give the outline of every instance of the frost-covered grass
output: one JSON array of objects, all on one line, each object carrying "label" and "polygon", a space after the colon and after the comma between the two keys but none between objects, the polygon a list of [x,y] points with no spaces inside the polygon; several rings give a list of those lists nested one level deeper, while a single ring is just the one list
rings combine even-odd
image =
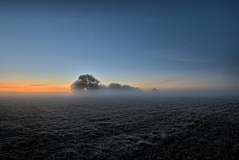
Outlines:
[{"label": "frost-covered grass", "polygon": [[134,96],[134,97],[61,97],[50,98],[48,97],[15,98],[11,97],[7,98],[0,98],[0,159],[109,159],[216,159],[239,159],[239,99],[233,98],[172,98]]}]

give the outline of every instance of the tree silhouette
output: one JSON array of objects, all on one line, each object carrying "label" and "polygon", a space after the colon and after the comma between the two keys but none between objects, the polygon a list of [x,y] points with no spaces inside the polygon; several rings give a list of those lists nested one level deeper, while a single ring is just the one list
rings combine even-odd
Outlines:
[{"label": "tree silhouette", "polygon": [[157,92],[160,91],[156,88],[153,88],[152,90],[153,92]]},{"label": "tree silhouette", "polygon": [[85,75],[80,75],[77,81],[74,82],[71,86],[71,90],[74,92],[85,90],[95,90],[100,88],[99,85],[100,81],[95,78],[94,76],[87,74]]},{"label": "tree silhouette", "polygon": [[134,91],[139,90],[137,91],[141,90],[139,88],[135,88],[129,85],[122,85],[118,83],[113,83],[109,84],[109,89],[117,90],[128,91]]},{"label": "tree silhouette", "polygon": [[123,85],[120,87],[124,90],[132,90],[136,88],[129,86],[131,85]]},{"label": "tree silhouette", "polygon": [[121,89],[122,85],[121,87],[121,84],[117,83],[113,83],[109,84],[109,89]]}]

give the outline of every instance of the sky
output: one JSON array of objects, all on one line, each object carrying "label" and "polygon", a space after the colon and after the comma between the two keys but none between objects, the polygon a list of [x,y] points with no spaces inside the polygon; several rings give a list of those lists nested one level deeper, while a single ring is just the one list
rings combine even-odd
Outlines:
[{"label": "sky", "polygon": [[39,1],[24,1],[1,0],[0,5],[0,92],[70,92],[70,86],[80,75],[91,74],[100,80],[101,84],[107,85],[112,82],[126,84],[146,90],[157,88],[162,92],[173,91],[177,92],[191,91],[210,92],[239,93],[239,44],[239,9],[239,2],[235,0],[215,0],[205,1],[187,0],[183,1],[173,0],[151,0],[143,1],[109,0],[95,1],[91,0]]}]

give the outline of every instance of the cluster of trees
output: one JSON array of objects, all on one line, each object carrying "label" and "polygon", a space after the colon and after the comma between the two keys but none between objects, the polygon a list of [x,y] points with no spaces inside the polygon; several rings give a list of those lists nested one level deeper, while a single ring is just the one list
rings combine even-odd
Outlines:
[{"label": "cluster of trees", "polygon": [[136,88],[129,85],[122,85],[118,83],[113,83],[109,84],[109,89],[118,90],[116,89],[127,90],[141,90],[138,88]]},{"label": "cluster of trees", "polygon": [[75,92],[85,90],[93,90],[104,89],[121,90],[141,90],[138,88],[136,88],[129,85],[122,85],[118,83],[112,83],[107,86],[100,84],[100,81],[95,78],[94,76],[87,74],[85,75],[80,75],[78,79],[70,86],[72,91]]}]

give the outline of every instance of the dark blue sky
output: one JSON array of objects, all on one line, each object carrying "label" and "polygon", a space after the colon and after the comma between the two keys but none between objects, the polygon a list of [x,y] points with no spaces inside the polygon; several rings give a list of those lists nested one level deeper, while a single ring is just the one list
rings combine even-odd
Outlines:
[{"label": "dark blue sky", "polygon": [[120,1],[113,0],[109,1],[0,1],[0,66],[0,84],[23,82],[30,84],[39,83],[70,85],[80,74],[91,73],[105,84],[113,82],[125,83],[147,89],[154,87],[164,90],[182,90],[227,91],[238,90],[239,70],[238,60],[239,56],[239,20],[239,2],[235,0],[187,1]]}]

